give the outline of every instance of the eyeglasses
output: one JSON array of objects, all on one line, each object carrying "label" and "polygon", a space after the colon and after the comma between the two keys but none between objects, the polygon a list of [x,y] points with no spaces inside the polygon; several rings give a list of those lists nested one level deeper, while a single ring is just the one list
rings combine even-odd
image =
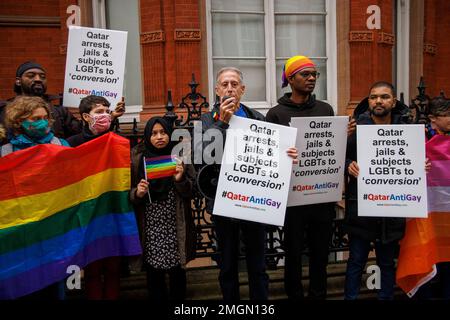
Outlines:
[{"label": "eyeglasses", "polygon": [[316,79],[318,79],[320,75],[320,73],[318,72],[311,72],[305,71],[303,72],[299,72],[298,74],[305,79],[307,79],[311,77],[312,76]]}]

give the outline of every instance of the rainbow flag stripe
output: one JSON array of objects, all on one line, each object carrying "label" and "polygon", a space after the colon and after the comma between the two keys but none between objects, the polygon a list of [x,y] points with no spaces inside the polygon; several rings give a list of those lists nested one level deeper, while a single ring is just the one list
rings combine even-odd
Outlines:
[{"label": "rainbow flag stripe", "polygon": [[156,179],[160,178],[169,177],[176,173],[176,162],[175,157],[171,155],[166,155],[168,156],[164,156],[149,158],[145,158],[146,170],[146,175],[148,180],[152,179]]},{"label": "rainbow flag stripe", "polygon": [[130,150],[128,140],[112,133],[109,133],[76,148],[70,148],[53,145],[41,145],[12,153],[0,160],[0,299],[13,299],[32,293],[67,277],[68,266],[75,265],[81,268],[94,261],[111,256],[139,255],[142,251],[140,244],[135,215],[128,199],[128,192],[130,188]]},{"label": "rainbow flag stripe", "polygon": [[431,280],[436,274],[436,264],[440,262],[450,262],[450,148],[450,136],[436,135],[426,144],[426,152],[427,156],[431,161],[431,169],[427,176],[428,214],[428,218],[414,219],[408,219],[407,222],[405,235],[400,244],[400,252],[396,277],[397,283],[409,297],[414,295],[421,286]]}]

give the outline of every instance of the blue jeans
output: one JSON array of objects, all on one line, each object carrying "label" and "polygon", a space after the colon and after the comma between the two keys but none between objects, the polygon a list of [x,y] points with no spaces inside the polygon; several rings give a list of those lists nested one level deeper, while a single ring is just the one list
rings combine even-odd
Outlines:
[{"label": "blue jeans", "polygon": [[[371,249],[370,241],[354,236],[350,236],[349,241],[350,255],[347,264],[344,295],[346,300],[355,300],[358,296],[361,284],[362,275],[364,271],[368,259],[368,255]],[[392,300],[394,295],[395,277],[395,264],[394,259],[396,258],[398,243],[394,242],[383,244],[380,242],[375,242],[376,263],[380,269],[381,287],[377,293],[379,300]]]}]

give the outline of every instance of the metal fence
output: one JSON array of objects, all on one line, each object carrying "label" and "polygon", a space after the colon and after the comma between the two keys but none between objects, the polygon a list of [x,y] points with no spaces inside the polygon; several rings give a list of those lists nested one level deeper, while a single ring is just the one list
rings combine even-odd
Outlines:
[{"label": "metal fence", "polygon": [[[196,91],[199,84],[195,81],[194,75],[192,75],[192,80],[188,85],[191,91],[185,95],[178,106],[178,110],[185,110],[186,117],[177,115],[174,111],[175,107],[172,100],[172,96],[170,90],[168,93],[168,100],[164,117],[171,121],[176,129],[188,129],[192,134],[195,121],[199,121],[202,113],[209,111],[209,104],[205,96]],[[197,231],[197,240],[196,249],[197,257],[210,257],[215,261],[217,253],[216,239],[214,231],[214,224],[211,220],[210,214],[206,212],[204,196],[195,188],[192,203],[192,213],[195,220]],[[283,239],[283,228],[274,226],[267,226],[266,253],[266,258],[267,264],[270,269],[275,269],[280,261],[284,256]],[[411,102],[409,115],[412,123],[425,123],[430,98],[425,93],[425,86],[422,77],[418,87],[419,93]],[[348,250],[348,241],[343,230],[343,208],[336,206],[337,217],[333,220],[333,234],[329,246],[330,253],[334,253],[343,252]],[[129,139],[131,146],[135,145],[143,138],[143,133],[139,132],[136,121],[134,121],[132,130],[128,133],[122,133],[118,121],[115,126],[115,131]],[[308,254],[307,245],[304,250],[304,254]],[[403,103],[403,94],[400,99]]]}]

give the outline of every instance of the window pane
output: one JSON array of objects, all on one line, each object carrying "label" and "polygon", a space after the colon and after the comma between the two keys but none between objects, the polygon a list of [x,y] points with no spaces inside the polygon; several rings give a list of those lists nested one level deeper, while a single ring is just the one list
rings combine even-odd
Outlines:
[{"label": "window pane", "polygon": [[325,0],[312,0],[314,1],[308,0],[276,0],[274,3],[275,8],[275,12],[325,12]]},{"label": "window pane", "polygon": [[221,0],[211,0],[211,10],[219,10],[242,11],[264,11],[264,0],[225,0],[227,1]]},{"label": "window pane", "polygon": [[295,55],[302,55],[320,57],[326,56],[326,39],[325,16],[291,16],[284,15],[280,16],[275,16],[275,39],[276,57],[289,57]]},{"label": "window pane", "polygon": [[[138,16],[139,10],[138,0],[127,1],[113,0],[108,0],[106,3],[106,10],[107,28],[114,30],[128,31],[124,84],[124,93],[127,105],[142,105],[142,92],[141,69],[140,43],[139,26]],[[127,11],[127,14],[122,14]]]},{"label": "window pane", "polygon": [[242,101],[266,101],[266,85],[265,60],[224,60],[218,59],[213,61],[214,83],[215,86],[215,77],[218,71],[219,70],[224,67],[235,67],[241,70],[243,74],[244,79],[244,83],[246,87],[244,97],[243,95]]},{"label": "window pane", "polygon": [[265,57],[264,24],[264,18],[262,15],[244,14],[213,14],[212,21],[213,56],[244,57],[253,57],[251,56],[261,57]]},{"label": "window pane", "polygon": [[[316,81],[316,86],[313,93],[315,94],[317,99],[322,100],[327,100],[327,94],[326,96],[327,91],[326,60],[313,60],[317,67],[318,72],[320,72],[320,76],[317,82]],[[277,60],[277,89],[277,97],[279,98],[287,92],[291,92],[291,89],[289,85],[282,89],[281,86],[281,77],[283,66],[285,62],[281,60]]]}]

